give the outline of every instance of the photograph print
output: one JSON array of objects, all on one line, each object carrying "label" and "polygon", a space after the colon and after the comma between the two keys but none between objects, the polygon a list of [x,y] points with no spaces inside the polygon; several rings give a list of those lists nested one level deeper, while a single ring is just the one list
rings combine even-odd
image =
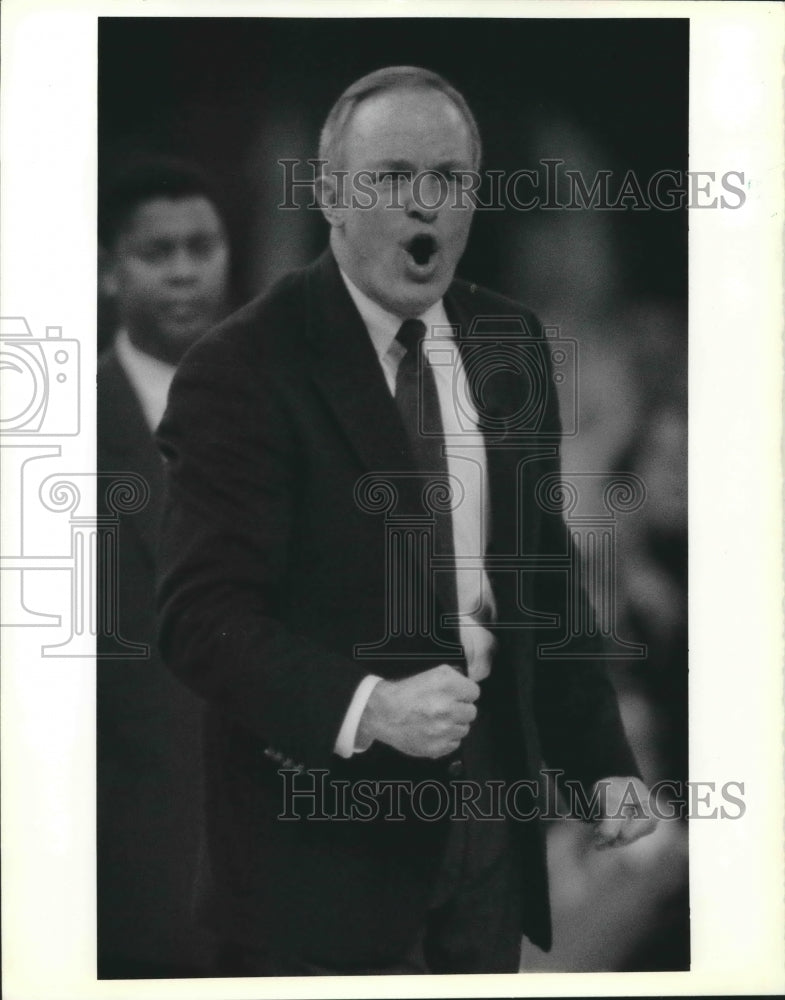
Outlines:
[{"label": "photograph print", "polygon": [[[102,516],[97,677],[97,971],[98,979],[689,970],[688,820],[697,803],[687,782],[687,213],[700,198],[732,211],[746,196],[738,174],[688,174],[689,19],[615,19],[99,17],[98,22],[98,503]],[[745,808],[734,785],[716,787],[711,805],[734,817]]]}]

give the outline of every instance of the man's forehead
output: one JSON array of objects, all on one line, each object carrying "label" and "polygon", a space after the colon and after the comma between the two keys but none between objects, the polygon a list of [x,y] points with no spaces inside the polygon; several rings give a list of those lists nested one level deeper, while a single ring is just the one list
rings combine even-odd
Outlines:
[{"label": "man's forehead", "polygon": [[362,141],[370,137],[378,141],[383,140],[426,138],[435,141],[448,142],[471,151],[471,137],[469,127],[462,113],[448,95],[433,88],[420,88],[405,87],[371,95],[358,105],[348,126],[349,138]]},{"label": "man's forehead", "polygon": [[193,230],[216,230],[221,228],[219,215],[212,203],[205,195],[195,194],[175,197],[170,197],[165,195],[155,196],[139,203],[129,216],[127,224],[124,229],[126,235],[143,236],[165,231],[175,233]]}]

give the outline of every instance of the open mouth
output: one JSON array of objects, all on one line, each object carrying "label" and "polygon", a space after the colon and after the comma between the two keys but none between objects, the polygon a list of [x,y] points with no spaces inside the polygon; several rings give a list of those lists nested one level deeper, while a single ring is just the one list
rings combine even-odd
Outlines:
[{"label": "open mouth", "polygon": [[173,301],[166,303],[165,308],[170,315],[180,317],[188,317],[198,314],[203,308],[199,302],[190,300],[188,301]]},{"label": "open mouth", "polygon": [[414,261],[419,266],[423,266],[429,264],[436,251],[437,247],[435,239],[431,236],[426,234],[422,234],[414,237],[405,244],[405,248]]}]

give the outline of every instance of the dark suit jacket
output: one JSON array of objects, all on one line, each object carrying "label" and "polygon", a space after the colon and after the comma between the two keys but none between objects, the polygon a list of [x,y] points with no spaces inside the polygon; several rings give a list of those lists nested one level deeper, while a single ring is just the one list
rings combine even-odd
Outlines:
[{"label": "dark suit jacket", "polygon": [[[163,465],[137,398],[112,347],[99,358],[97,377],[97,462],[100,512],[112,516],[106,502],[108,486],[130,472],[142,477],[149,489],[149,500],[139,511],[115,518],[119,557],[116,563],[107,555],[111,526],[102,527],[99,563],[104,577],[98,601],[101,624],[97,645],[97,784],[98,970],[101,977],[203,974],[207,969],[207,936],[192,919],[192,883],[201,821],[200,706],[197,698],[164,668],[157,650],[154,594],[156,549],[163,490]],[[119,640],[113,636],[115,622],[106,613],[108,604],[116,608]],[[136,656],[123,642],[148,647],[148,655]]]},{"label": "dark suit jacket", "polygon": [[[161,648],[171,667],[207,699],[207,792],[212,890],[205,901],[205,915],[226,937],[302,952],[325,965],[382,962],[408,947],[424,914],[444,843],[445,825],[408,819],[403,822],[286,822],[275,819],[283,809],[279,764],[330,769],[332,779],[445,777],[445,762],[410,759],[378,744],[345,762],[332,753],[336,735],[358,682],[370,672],[397,679],[445,661],[435,644],[430,658],[414,660],[411,640],[394,638],[386,660],[361,660],[354,646],[376,642],[386,633],[385,517],[363,508],[354,495],[359,479],[370,472],[412,473],[413,466],[403,427],[366,330],[329,251],[310,267],[290,275],[195,345],[179,368],[158,438],[169,465],[169,493],[162,534]],[[532,610],[565,616],[566,578],[562,572],[516,572],[516,556],[564,555],[570,547],[562,518],[534,502],[534,486],[541,476],[557,470],[558,408],[550,383],[548,352],[535,317],[517,303],[457,280],[444,298],[447,314],[464,336],[478,316],[521,318],[535,361],[528,375],[507,374],[483,387],[492,523],[489,558],[508,556],[490,572],[498,609],[498,650],[486,694],[505,748],[509,780],[537,778],[542,758],[587,785],[605,775],[638,773],[623,733],[613,690],[599,662],[539,662],[538,643],[557,640],[559,629],[532,626]],[[531,939],[547,949],[550,931],[543,839],[538,822],[514,824],[525,864],[521,894],[524,926]],[[521,409],[535,414],[540,427],[521,438],[510,432]],[[401,507],[413,513],[419,501],[412,479],[398,479]],[[466,370],[481,370],[463,347]]]}]

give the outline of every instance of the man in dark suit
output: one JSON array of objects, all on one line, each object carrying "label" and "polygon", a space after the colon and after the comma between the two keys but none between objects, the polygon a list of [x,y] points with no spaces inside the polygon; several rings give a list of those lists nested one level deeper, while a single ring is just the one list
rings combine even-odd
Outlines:
[{"label": "man in dark suit", "polygon": [[[397,66],[370,74],[347,89],[331,111],[322,133],[320,199],[330,231],[330,247],[314,265],[290,275],[200,341],[179,368],[158,437],[167,461],[169,490],[162,537],[161,648],[172,668],[205,697],[208,867],[201,915],[221,938],[225,974],[517,972],[522,932],[547,949],[550,936],[544,845],[537,807],[542,758],[590,791],[607,778],[596,834],[603,843],[625,843],[650,830],[650,821],[618,808],[629,788],[646,795],[621,726],[615,695],[591,639],[583,660],[548,658],[568,617],[568,586],[562,567],[570,545],[560,512],[540,497],[558,471],[559,416],[541,326],[524,306],[453,278],[470,230],[471,208],[455,199],[464,174],[479,167],[481,140],[464,99],[440,77],[425,70]],[[494,337],[474,336],[490,323]],[[523,366],[505,363],[511,349]]]},{"label": "man in dark suit", "polygon": [[[103,978],[202,974],[207,970],[208,936],[191,924],[192,878],[197,848],[200,810],[199,700],[163,667],[157,652],[154,598],[155,560],[163,486],[163,465],[153,439],[176,365],[184,350],[226,313],[229,256],[226,229],[210,182],[189,164],[158,158],[140,161],[113,180],[102,199],[100,236],[103,255],[103,291],[110,297],[118,323],[115,338],[99,359],[97,374],[97,462],[101,511],[106,516],[100,555],[104,581],[99,603],[103,619],[98,642],[97,702],[98,854],[98,974]],[[126,483],[132,494],[138,487],[141,510],[118,518],[111,508],[112,487]]]}]

